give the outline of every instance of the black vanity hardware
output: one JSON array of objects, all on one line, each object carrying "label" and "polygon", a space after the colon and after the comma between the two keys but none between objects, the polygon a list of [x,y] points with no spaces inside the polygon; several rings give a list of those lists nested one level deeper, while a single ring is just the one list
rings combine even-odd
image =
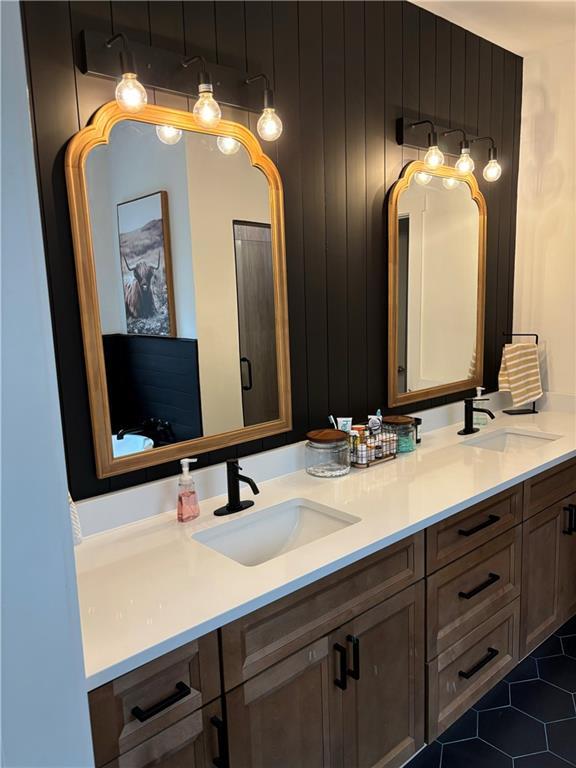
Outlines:
[{"label": "black vanity hardware", "polygon": [[497,574],[493,573],[490,573],[488,578],[478,586],[467,592],[460,591],[458,594],[459,598],[468,600],[474,597],[492,585],[499,581],[501,577]]},{"label": "black vanity hardware", "polygon": [[248,391],[252,390],[253,384],[252,365],[250,359],[244,356],[240,358],[241,365],[243,363],[247,364],[246,365],[248,376],[248,382],[246,385],[242,382],[242,388],[244,391]]},{"label": "black vanity hardware", "polygon": [[490,514],[487,519],[483,522],[471,528],[467,529],[459,529],[458,534],[465,537],[468,537],[475,534],[499,521],[500,517],[494,514]]},{"label": "black vanity hardware", "polygon": [[566,535],[571,535],[576,532],[576,504],[568,504],[563,510],[568,513],[568,521],[567,528],[563,529],[562,533]]},{"label": "black vanity hardware", "polygon": [[347,661],[347,649],[339,643],[335,643],[333,647],[336,652],[339,656],[339,675],[334,680],[335,685],[342,690],[346,690],[347,686],[347,672],[348,668]]},{"label": "black vanity hardware", "polygon": [[489,398],[474,398],[464,398],[465,412],[464,428],[458,431],[458,435],[469,435],[478,432],[479,428],[473,426],[473,417],[474,413],[486,413],[492,420],[496,418],[493,413],[488,409],[474,407],[474,403],[481,401],[487,401]]},{"label": "black vanity hardware", "polygon": [[468,680],[476,674],[484,667],[499,655],[499,650],[492,648],[488,648],[487,653],[481,660],[467,671],[459,671],[459,677]]},{"label": "black vanity hardware", "polygon": [[218,744],[218,755],[213,758],[212,764],[217,768],[228,768],[226,736],[224,721],[219,717],[213,716],[210,720],[211,725],[216,729]]},{"label": "black vanity hardware", "polygon": [[181,681],[176,684],[176,692],[165,699],[144,710],[136,705],[131,711],[132,715],[140,722],[144,722],[163,711],[169,707],[183,699],[191,693],[190,687]]},{"label": "black vanity hardware", "polygon": [[216,510],[213,515],[222,516],[238,512],[253,506],[254,501],[250,500],[241,501],[240,496],[240,482],[248,484],[255,495],[259,494],[259,490],[255,482],[250,478],[240,474],[241,467],[236,459],[228,459],[226,463],[227,475],[228,504]]},{"label": "black vanity hardware", "polygon": [[360,642],[358,637],[353,635],[349,634],[346,639],[348,643],[352,643],[352,668],[347,670],[348,676],[355,680],[360,680]]}]

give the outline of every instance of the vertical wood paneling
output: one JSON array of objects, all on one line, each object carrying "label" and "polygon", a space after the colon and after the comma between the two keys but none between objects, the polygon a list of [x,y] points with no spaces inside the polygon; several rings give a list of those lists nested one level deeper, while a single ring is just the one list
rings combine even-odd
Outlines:
[{"label": "vertical wood paneling", "polygon": [[[477,145],[478,176],[489,210],[485,385],[495,385],[503,332],[512,322],[515,228],[522,71],[522,60],[426,11],[404,2],[192,2],[176,0],[72,2],[26,2],[23,6],[38,157],[38,166],[65,440],[72,493],[80,498],[176,473],[179,465],[172,463],[105,481],[96,480],[62,158],[68,138],[114,93],[115,82],[84,75],[79,71],[80,33],[83,28],[126,33],[129,38],[253,72],[264,71],[272,80],[285,130],[279,141],[264,148],[278,165],[284,184],[294,429],[290,433],[199,456],[199,466],[301,439],[308,428],[325,424],[328,412],[360,418],[376,407],[386,407],[387,333],[387,272],[384,197],[405,162],[419,153],[396,145],[395,120],[405,113],[496,137],[505,174],[498,184],[488,185],[480,177],[488,146]],[[186,97],[149,91],[150,101],[187,108],[192,104]],[[423,407],[460,399],[459,394],[419,404]],[[257,114],[246,116],[254,131]]]}]

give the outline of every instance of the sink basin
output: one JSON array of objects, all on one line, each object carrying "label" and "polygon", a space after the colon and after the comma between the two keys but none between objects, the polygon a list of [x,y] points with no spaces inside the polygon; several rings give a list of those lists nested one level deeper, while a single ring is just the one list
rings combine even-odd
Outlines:
[{"label": "sink basin", "polygon": [[154,443],[152,439],[142,435],[132,434],[126,434],[123,438],[119,440],[116,435],[112,435],[112,445],[113,455],[115,458],[149,450],[154,447]]},{"label": "sink basin", "polygon": [[505,452],[509,453],[528,450],[532,450],[543,446],[552,441],[559,439],[561,435],[519,428],[508,427],[506,428],[498,429],[488,433],[479,435],[465,441],[463,444],[472,447],[501,452]]},{"label": "sink basin", "polygon": [[214,528],[196,533],[192,538],[204,545],[246,566],[253,566],[266,562],[309,543],[334,533],[360,521],[360,518],[305,499],[293,499],[246,516],[242,518],[230,520]]}]

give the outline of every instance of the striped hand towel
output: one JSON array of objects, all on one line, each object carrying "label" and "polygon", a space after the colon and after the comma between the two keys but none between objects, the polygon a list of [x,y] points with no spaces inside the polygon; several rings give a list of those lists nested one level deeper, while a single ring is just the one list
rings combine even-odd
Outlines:
[{"label": "striped hand towel", "polygon": [[506,344],[503,349],[502,360],[499,376],[499,391],[510,391],[512,396],[513,406],[517,407],[536,400],[544,393],[542,391],[537,344],[524,342],[520,343]]}]

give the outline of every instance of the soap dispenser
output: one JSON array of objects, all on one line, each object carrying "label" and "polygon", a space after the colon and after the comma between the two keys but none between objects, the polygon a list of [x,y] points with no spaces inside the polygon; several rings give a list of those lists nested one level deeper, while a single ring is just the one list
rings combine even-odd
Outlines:
[{"label": "soap dispenser", "polygon": [[[486,413],[474,411],[473,414],[473,426],[476,428],[480,428],[486,426],[488,422],[488,416]],[[486,388],[478,386],[480,387],[476,387],[476,400],[483,399],[483,393]]]},{"label": "soap dispenser", "polygon": [[178,522],[185,522],[197,518],[200,513],[199,504],[194,481],[190,472],[190,463],[198,461],[194,458],[185,458],[180,461],[182,472],[178,480],[178,489],[177,518]]}]

